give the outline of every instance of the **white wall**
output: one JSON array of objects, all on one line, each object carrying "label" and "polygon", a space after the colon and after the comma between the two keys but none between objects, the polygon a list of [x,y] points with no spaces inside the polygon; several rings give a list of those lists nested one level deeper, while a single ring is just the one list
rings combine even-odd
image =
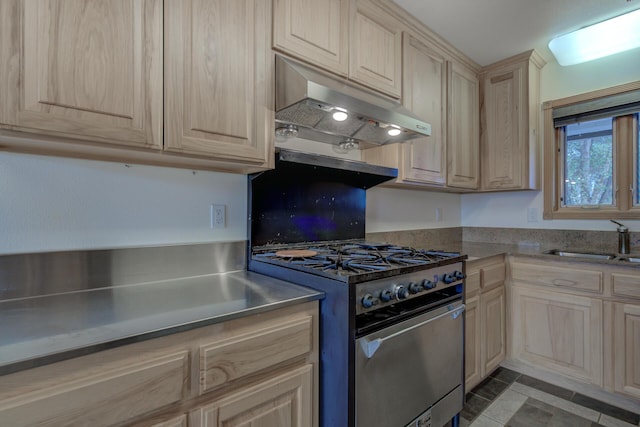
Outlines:
[{"label": "white wall", "polygon": [[[405,189],[376,187],[367,191],[366,232],[381,232],[388,231],[454,227],[460,226],[461,222],[460,214],[461,208],[460,195],[447,193],[429,192]],[[436,211],[439,207],[442,214],[439,220],[436,216]]]},{"label": "white wall", "polygon": [[[578,220],[542,220],[543,202],[542,192],[515,192],[509,193],[469,194],[462,196],[461,207],[461,222],[462,226],[568,229],[601,230],[615,230],[614,225],[608,221]],[[603,88],[640,80],[640,49],[581,64],[562,68],[554,61],[549,62],[541,71],[541,100],[545,101],[562,98]],[[626,220],[622,222],[633,231],[640,231],[640,221]],[[538,222],[527,222],[527,208],[535,208]]]},{"label": "white wall", "polygon": [[[126,168],[125,164],[6,153],[0,153],[0,254],[77,249],[238,240],[246,240],[246,176],[230,174],[179,169],[133,165]],[[223,229],[210,229],[210,207],[212,203],[227,205],[227,227]]]}]

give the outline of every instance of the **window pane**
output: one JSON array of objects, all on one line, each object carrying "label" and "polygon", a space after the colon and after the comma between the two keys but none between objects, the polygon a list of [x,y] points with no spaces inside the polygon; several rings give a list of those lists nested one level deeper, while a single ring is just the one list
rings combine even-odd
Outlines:
[{"label": "window pane", "polygon": [[613,205],[613,163],[612,118],[606,118],[569,125],[565,127],[564,161],[564,189],[563,206],[580,206]]}]

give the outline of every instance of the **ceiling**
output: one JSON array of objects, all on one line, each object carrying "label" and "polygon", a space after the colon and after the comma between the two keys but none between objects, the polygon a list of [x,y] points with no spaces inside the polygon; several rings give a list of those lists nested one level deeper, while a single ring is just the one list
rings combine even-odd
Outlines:
[{"label": "ceiling", "polygon": [[640,8],[640,0],[393,0],[481,66],[487,65],[508,57],[535,48],[548,62],[554,59],[547,47],[548,42],[554,37],[636,9]]}]

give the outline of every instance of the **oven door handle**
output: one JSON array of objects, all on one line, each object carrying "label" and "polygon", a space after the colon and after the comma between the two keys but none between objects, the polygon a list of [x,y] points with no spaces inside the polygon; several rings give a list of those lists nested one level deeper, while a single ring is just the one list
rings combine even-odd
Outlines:
[{"label": "oven door handle", "polygon": [[432,322],[447,316],[451,316],[454,320],[461,315],[465,310],[465,305],[463,304],[454,309],[450,305],[448,311],[407,328],[401,330],[383,338],[378,338],[371,340],[364,338],[361,341],[361,346],[364,353],[368,359],[371,359],[384,342]]}]

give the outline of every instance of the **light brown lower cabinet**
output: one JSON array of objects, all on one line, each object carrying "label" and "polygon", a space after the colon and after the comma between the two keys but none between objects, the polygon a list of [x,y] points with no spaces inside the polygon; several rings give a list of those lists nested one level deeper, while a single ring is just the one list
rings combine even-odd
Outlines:
[{"label": "light brown lower cabinet", "polygon": [[254,385],[224,398],[219,401],[192,410],[189,415],[189,427],[213,427],[272,426],[305,427],[311,425],[312,415],[312,409],[313,365],[306,365],[279,376]]},{"label": "light brown lower cabinet", "polygon": [[482,346],[482,372],[484,377],[496,369],[506,356],[506,307],[504,281],[501,285],[480,295],[481,321],[483,335],[481,340]]},{"label": "light brown lower cabinet", "polygon": [[465,387],[468,392],[483,379],[487,377],[504,359],[506,355],[506,303],[505,290],[506,268],[504,256],[500,255],[495,257],[471,261],[467,263],[465,326]]},{"label": "light brown lower cabinet", "polygon": [[613,359],[613,387],[614,391],[640,400],[640,302],[635,304],[619,303],[613,303]]},{"label": "light brown lower cabinet", "polygon": [[478,294],[471,297],[467,297],[465,304],[466,305],[465,316],[465,386],[468,391],[481,381],[481,356],[480,358],[481,344],[480,321],[479,306],[480,296]]},{"label": "light brown lower cabinet", "polygon": [[527,365],[583,384],[594,386],[628,399],[640,405],[640,271],[634,266],[568,261],[549,261],[537,258],[521,257],[510,257],[511,281],[510,317],[511,325],[510,358]]},{"label": "light brown lower cabinet", "polygon": [[301,304],[120,347],[0,377],[0,424],[14,427],[39,425],[44,426],[75,425],[107,426],[120,425],[166,427],[207,426],[316,427],[318,422],[318,302]]},{"label": "light brown lower cabinet", "polygon": [[602,301],[590,297],[546,291],[540,289],[515,286],[513,290],[513,339],[512,343],[514,357],[584,382],[602,386],[602,327],[603,323]]}]

